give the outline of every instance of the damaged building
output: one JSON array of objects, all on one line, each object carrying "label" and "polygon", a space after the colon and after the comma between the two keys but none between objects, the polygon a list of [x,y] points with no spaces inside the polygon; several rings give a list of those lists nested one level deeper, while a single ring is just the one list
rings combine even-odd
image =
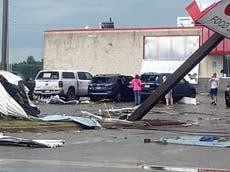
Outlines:
[{"label": "damaged building", "polygon": [[[94,74],[105,73],[118,73],[132,75],[139,73],[144,69],[146,69],[146,62],[152,62],[152,64],[150,63],[151,72],[157,72],[166,71],[171,72],[183,62],[210,37],[214,33],[204,27],[196,26],[194,27],[176,27],[154,28],[109,28],[91,29],[47,30],[44,31],[44,69],[83,69],[89,71]],[[189,77],[196,80],[197,92],[209,90],[208,80],[212,73],[216,72],[221,79],[221,86],[220,91],[223,91],[229,81],[230,73],[230,41],[226,38],[196,67],[195,72],[191,73]]]}]

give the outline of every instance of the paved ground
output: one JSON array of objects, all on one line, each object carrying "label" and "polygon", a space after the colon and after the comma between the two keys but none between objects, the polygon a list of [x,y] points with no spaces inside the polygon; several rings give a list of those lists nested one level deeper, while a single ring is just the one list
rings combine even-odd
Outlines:
[{"label": "paved ground", "polygon": [[[144,118],[175,120],[180,120],[194,125],[188,126],[169,126],[155,127],[150,130],[138,129],[113,129],[91,130],[81,130],[83,131],[74,130],[58,132],[34,133],[5,133],[15,136],[27,138],[38,138],[42,139],[47,138],[64,139],[66,142],[64,146],[57,148],[39,149],[41,148],[14,147],[0,146],[0,171],[20,172],[31,171],[37,172],[42,170],[47,171],[83,171],[81,172],[96,171],[124,172],[133,171],[158,171],[160,170],[146,168],[151,166],[166,167],[179,167],[180,169],[173,171],[181,171],[181,168],[186,168],[192,170],[199,168],[221,168],[230,169],[230,149],[226,148],[191,146],[171,144],[144,143],[144,139],[148,138],[152,140],[158,139],[161,137],[177,137],[190,134],[195,135],[201,135],[210,134],[220,136],[229,136],[230,132],[230,109],[225,108],[223,96],[220,94],[217,106],[211,106],[209,97],[206,95],[198,95],[197,100],[200,101],[198,105],[175,104],[174,108],[168,110],[165,105],[160,104],[151,110]],[[98,113],[99,109],[112,108],[132,107],[134,103],[89,103],[91,104],[71,105],[39,105],[43,115],[50,114],[64,114],[77,115],[81,113],[82,109],[94,113]]]}]

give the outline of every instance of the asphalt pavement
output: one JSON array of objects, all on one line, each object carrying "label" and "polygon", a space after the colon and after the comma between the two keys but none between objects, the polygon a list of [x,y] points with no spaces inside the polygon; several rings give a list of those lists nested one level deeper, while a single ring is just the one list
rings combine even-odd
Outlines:
[{"label": "asphalt pavement", "polygon": [[[210,97],[206,94],[198,94],[197,99],[198,105],[192,105],[176,103],[173,108],[168,108],[164,104],[160,104],[153,108],[144,118],[147,119],[178,120],[186,122],[189,125],[181,126],[177,125],[173,126],[157,126],[147,129],[125,129],[121,128],[89,130],[74,130],[42,132],[5,133],[5,135],[17,136],[18,137],[38,139],[64,139],[65,143],[62,147],[52,148],[35,148],[11,146],[0,146],[0,171],[21,172],[31,171],[35,172],[46,171],[80,171],[84,172],[95,171],[117,172],[146,171],[196,171],[201,168],[220,169],[230,169],[230,151],[229,147],[222,148],[190,145],[168,144],[161,144],[154,142],[145,143],[144,139],[156,140],[162,137],[175,138],[186,135],[213,135],[217,136],[230,137],[230,109],[226,108],[223,95],[219,95],[217,106],[210,105]],[[99,103],[95,103],[71,105],[60,105],[40,104],[41,115],[60,114],[76,115],[81,114],[82,110],[94,113],[99,113],[102,109],[133,107],[133,102],[124,103],[104,102]]]}]

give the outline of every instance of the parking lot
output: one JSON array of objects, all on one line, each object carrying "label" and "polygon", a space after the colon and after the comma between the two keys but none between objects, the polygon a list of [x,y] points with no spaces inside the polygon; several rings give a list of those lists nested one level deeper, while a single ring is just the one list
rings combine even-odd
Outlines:
[{"label": "parking lot", "polygon": [[[229,163],[230,155],[229,148],[210,147],[189,145],[163,144],[158,144],[154,142],[144,143],[144,139],[154,140],[163,137],[177,137],[185,135],[204,135],[229,136],[230,130],[230,122],[229,109],[225,108],[223,96],[218,96],[219,100],[217,106],[211,106],[209,97],[206,94],[197,96],[198,105],[175,104],[174,108],[168,109],[164,104],[160,104],[153,108],[144,118],[153,119],[161,119],[185,121],[189,125],[183,126],[176,125],[174,126],[156,126],[149,129],[124,129],[120,128],[91,130],[73,130],[30,133],[31,132],[15,133],[6,133],[17,137],[45,139],[64,139],[65,143],[62,147],[54,148],[37,148],[0,146],[0,161],[1,171],[42,171],[100,171],[156,171],[160,171],[149,167],[178,167],[178,171],[185,169],[194,170],[200,168],[207,168],[230,169]],[[41,115],[59,114],[80,115],[82,110],[97,114],[103,109],[133,107],[133,102],[124,103],[104,102],[91,102],[73,105],[39,104],[41,111]],[[162,171],[167,171],[162,168]]]}]

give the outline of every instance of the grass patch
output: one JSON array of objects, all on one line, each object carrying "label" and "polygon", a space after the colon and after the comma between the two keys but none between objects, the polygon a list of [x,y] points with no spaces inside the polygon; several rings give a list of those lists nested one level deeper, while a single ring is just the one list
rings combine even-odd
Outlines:
[{"label": "grass patch", "polygon": [[30,127],[34,127],[51,126],[56,126],[71,125],[75,124],[76,126],[76,123],[69,121],[65,121],[51,122],[35,120],[28,120],[12,119],[0,119],[0,126],[1,128],[18,127],[23,127],[21,128]]}]

